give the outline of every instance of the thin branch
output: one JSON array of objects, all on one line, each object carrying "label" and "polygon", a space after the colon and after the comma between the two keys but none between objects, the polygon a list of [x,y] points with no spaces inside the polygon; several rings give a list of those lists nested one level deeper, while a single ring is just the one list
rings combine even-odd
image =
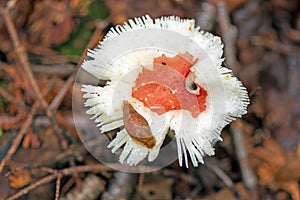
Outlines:
[{"label": "thin branch", "polygon": [[230,67],[235,74],[237,73],[238,69],[236,55],[236,48],[237,31],[236,27],[231,24],[228,13],[226,8],[226,4],[222,1],[220,1],[220,2],[217,6],[218,15],[217,15],[222,34],[222,38],[224,41],[225,56],[226,60],[225,59],[226,64]]},{"label": "thin branch", "polygon": [[35,182],[24,188],[18,192],[11,196],[6,199],[8,200],[14,200],[19,198],[28,193],[32,190],[40,186],[48,183],[59,177],[61,177],[71,175],[78,172],[97,172],[110,170],[112,169],[102,164],[95,164],[97,165],[93,165],[77,166],[68,168],[60,170],[55,170],[55,172],[54,173],[43,178]]},{"label": "thin branch", "polygon": [[0,164],[0,173],[2,172],[7,162],[8,161],[10,160],[12,156],[16,151],[20,144],[27,130],[31,124],[34,116],[35,115],[31,114],[36,112],[36,109],[39,104],[37,103],[32,107],[31,111],[28,115],[26,120],[22,126],[18,134],[14,140],[12,145],[3,159]]},{"label": "thin branch", "polygon": [[138,185],[138,190],[137,190],[140,194],[142,192],[144,181],[145,174],[143,173],[142,172],[139,176]]},{"label": "thin branch", "polygon": [[50,175],[49,175],[28,186],[24,188],[15,194],[7,198],[7,200],[14,200],[19,198],[26,194],[30,191],[40,186],[50,182],[56,178],[56,174],[52,174]]},{"label": "thin branch", "polygon": [[[46,112],[46,114],[51,120],[52,121],[55,132],[58,136],[60,140],[60,145],[64,151],[67,147],[67,142],[63,136],[62,131],[59,127],[55,118],[55,117],[49,108],[48,104],[43,97],[43,96],[40,90],[34,77],[25,51],[22,45],[21,45],[19,37],[18,37],[16,28],[13,23],[10,13],[10,10],[16,2],[17,1],[9,1],[6,8],[0,8],[0,13],[3,15],[4,19],[6,25],[14,47],[19,61],[25,72],[25,73],[29,80],[30,84],[34,91],[37,96],[38,100]],[[0,173],[3,169],[4,165],[0,165]],[[21,136],[21,140],[23,138],[22,134]],[[5,160],[4,163],[6,162]]]},{"label": "thin branch", "polygon": [[[54,98],[49,106],[49,110],[51,114],[56,112],[67,93],[69,89],[73,84],[75,80],[77,73],[77,72],[81,66],[81,64],[84,60],[86,55],[87,49],[92,47],[94,44],[99,42],[98,39],[105,26],[109,25],[108,24],[108,19],[103,21],[102,25],[98,26],[88,43],[87,48],[84,53],[81,57],[79,62],[78,63],[76,68],[55,97]],[[64,137],[62,131],[59,127],[56,119],[55,116],[51,116],[55,131],[60,140],[60,145],[64,151],[65,150],[67,149],[67,142]]]},{"label": "thin branch", "polygon": [[273,39],[267,37],[261,36],[252,36],[250,41],[251,41],[252,44],[256,46],[260,46],[285,55],[289,55],[293,54],[295,55],[299,55],[300,49],[298,46],[286,45],[279,42]]},{"label": "thin branch", "polygon": [[[226,7],[225,2],[220,2],[217,7],[218,13],[218,18],[220,23],[220,27],[222,32],[222,38],[224,39],[225,47],[225,56],[227,60],[227,63],[231,68],[236,75],[237,70],[236,47],[236,37],[237,31],[235,27],[231,24]],[[231,130],[233,141],[240,166],[241,171],[244,183],[248,189],[252,192],[256,187],[256,180],[252,171],[248,163],[247,155],[244,144],[243,133],[237,129],[231,124]],[[232,186],[228,185],[228,187],[235,188]]]},{"label": "thin branch", "polygon": [[14,97],[12,96],[14,95],[12,95],[4,89],[5,88],[0,87],[0,96],[1,96],[7,100],[7,101],[17,104],[18,103]]},{"label": "thin branch", "polygon": [[[14,140],[12,145],[3,159],[0,164],[0,173],[2,172],[8,160],[9,161],[13,155],[17,150],[27,130],[31,124],[33,120],[33,118],[37,110],[37,109],[40,105],[40,101],[38,99],[33,105],[30,110],[25,121],[22,126],[18,134]],[[51,85],[50,83],[44,91],[43,90],[43,95],[47,94],[50,89],[53,85],[53,82]]]},{"label": "thin branch", "polygon": [[99,36],[103,31],[103,30],[109,23],[108,17],[106,20],[105,20],[98,26],[97,27],[89,41],[86,48],[77,65],[76,69],[72,74],[67,80],[63,87],[60,90],[51,103],[49,107],[50,110],[54,112],[57,110],[67,93],[70,87],[71,87],[75,80],[77,73],[77,72],[81,66],[81,64],[84,60],[86,56],[86,54],[89,48],[91,48],[95,45],[94,44],[99,42]]},{"label": "thin branch", "polygon": [[60,189],[61,183],[61,177],[59,174],[57,177],[56,184],[55,199],[56,200],[60,199],[59,198]]},{"label": "thin branch", "polygon": [[210,31],[212,30],[215,23],[216,13],[216,9],[214,5],[208,2],[203,2],[201,5],[201,10],[197,12],[197,25],[199,25],[203,30]]},{"label": "thin branch", "polygon": [[57,64],[55,65],[36,65],[32,66],[32,70],[33,72],[42,73],[48,75],[56,75],[62,77],[66,77],[70,76],[73,72],[75,68],[75,66],[71,64]]},{"label": "thin branch", "polygon": [[196,185],[190,193],[187,199],[196,199],[197,196],[201,190],[202,189],[202,185],[199,183],[196,184]]},{"label": "thin branch", "polygon": [[[48,183],[54,180],[59,176],[61,177],[68,176],[72,175],[76,173],[93,172],[95,173],[103,171],[114,171],[114,169],[120,169],[125,166],[124,165],[115,163],[107,163],[107,165],[99,164],[95,164],[71,167],[59,170],[52,169],[48,168],[42,168],[43,171],[46,171],[51,173],[53,173],[33,183],[19,191],[13,195],[7,198],[7,200],[12,200],[17,199],[22,196],[28,193],[32,190],[40,186]],[[136,172],[151,171],[157,170],[158,168],[146,166],[138,165],[140,166],[134,166],[127,168],[129,169],[126,170],[131,169]]]},{"label": "thin branch", "polygon": [[41,104],[46,111],[46,112],[48,116],[52,116],[52,115],[48,107],[48,103],[45,101],[32,72],[30,68],[30,64],[29,63],[28,58],[24,49],[20,42],[20,40],[18,36],[17,31],[10,14],[10,10],[15,3],[15,1],[9,1],[6,8],[0,8],[0,12],[2,15],[13,45],[15,49],[17,56],[18,59],[24,70],[25,74],[28,78],[31,86]]},{"label": "thin branch", "polygon": [[225,186],[229,188],[236,198],[236,199],[241,200],[243,199],[238,192],[235,187],[233,182],[229,176],[220,168],[216,165],[212,163],[208,158],[206,161],[206,164],[204,166],[211,171],[223,182]]},{"label": "thin branch", "polygon": [[162,172],[163,175],[166,176],[173,176],[182,180],[188,183],[188,184],[195,185],[199,182],[197,178],[189,174],[183,173],[178,173],[177,171],[168,169],[163,169]]},{"label": "thin branch", "polygon": [[242,177],[242,179],[245,185],[250,191],[252,193],[252,197],[253,199],[257,199],[256,194],[257,185],[257,181],[253,171],[248,161],[248,154],[245,145],[244,137],[244,133],[236,126],[231,125],[230,127],[230,131],[232,135],[236,156],[240,166]]}]

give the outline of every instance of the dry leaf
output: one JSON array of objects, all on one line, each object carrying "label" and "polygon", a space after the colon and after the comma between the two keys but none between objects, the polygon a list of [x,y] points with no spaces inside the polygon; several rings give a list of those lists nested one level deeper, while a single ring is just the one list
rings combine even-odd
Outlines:
[{"label": "dry leaf", "polygon": [[[10,13],[14,22],[14,24],[17,30],[19,30],[26,24],[28,17],[32,11],[32,0],[24,0],[20,1],[17,1],[17,2],[13,9],[10,10]],[[2,51],[6,53],[12,50],[12,46],[11,39],[7,31],[7,27],[5,25],[4,19],[2,15],[0,15],[0,41],[0,51]],[[7,2],[7,0],[4,0],[0,1],[1,6],[5,6]],[[22,34],[19,31],[18,32],[18,34]]]},{"label": "dry leaf", "polygon": [[67,1],[58,1],[46,0],[35,3],[34,11],[32,15],[30,16],[29,21],[29,27],[28,31],[30,43],[37,44],[42,45],[40,46],[48,47],[52,45],[57,45],[67,41],[73,29],[72,10],[70,6],[68,5]]},{"label": "dry leaf", "polygon": [[165,177],[161,177],[156,175],[157,176],[150,176],[152,177],[147,176],[145,177],[145,181],[143,185],[141,193],[142,199],[147,199],[151,200],[160,199],[169,200],[167,199],[172,199],[172,192],[171,194],[172,189],[171,188],[174,180],[173,180],[170,178]]},{"label": "dry leaf", "polygon": [[37,135],[33,133],[31,129],[29,129],[27,134],[25,135],[22,145],[24,149],[31,147],[34,148],[39,148],[41,143]]},{"label": "dry leaf", "polygon": [[[232,192],[227,188],[223,188],[223,189],[204,198],[200,198],[203,200],[225,200],[223,199],[230,200],[235,200],[237,199]],[[249,192],[242,183],[238,183],[234,185],[236,186],[235,187],[238,192],[244,200],[248,200],[252,199],[250,194],[249,193]]]},{"label": "dry leaf", "polygon": [[268,187],[274,190],[282,189],[288,192],[292,195],[293,200],[299,200],[300,197],[298,181],[300,177],[300,158],[296,152],[289,152],[285,150],[272,138],[268,138],[263,141],[263,146],[259,147],[255,147],[249,150],[251,157],[251,163],[253,164],[259,179],[260,184]]},{"label": "dry leaf", "polygon": [[27,185],[31,182],[31,176],[29,170],[20,170],[22,171],[18,171],[14,173],[8,177],[10,182],[11,187],[16,188],[14,189],[18,189]]}]

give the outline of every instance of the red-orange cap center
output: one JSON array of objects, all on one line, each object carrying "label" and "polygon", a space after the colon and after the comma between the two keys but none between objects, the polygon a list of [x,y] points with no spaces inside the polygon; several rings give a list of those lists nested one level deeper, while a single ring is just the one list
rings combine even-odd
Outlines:
[{"label": "red-orange cap center", "polygon": [[197,117],[202,112],[206,109],[206,101],[207,91],[197,84],[200,90],[199,94],[195,94],[190,92],[186,89],[185,80],[190,71],[190,69],[193,65],[191,62],[191,54],[177,55],[174,57],[168,57],[163,54],[162,56],[155,58],[153,63],[154,65],[152,70],[144,68],[135,81],[135,85],[132,89],[132,96],[140,101],[154,112],[162,114],[171,110],[179,110],[181,109],[190,111],[193,117]]}]

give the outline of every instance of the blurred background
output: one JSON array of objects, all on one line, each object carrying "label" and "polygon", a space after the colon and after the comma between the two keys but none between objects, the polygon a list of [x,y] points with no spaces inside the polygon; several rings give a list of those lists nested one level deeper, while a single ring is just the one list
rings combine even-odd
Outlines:
[{"label": "blurred background", "polygon": [[[9,0],[0,0],[0,192],[0,199],[136,199],[177,199],[232,200],[236,199],[291,200],[299,200],[300,166],[300,4],[298,0],[149,0],[142,1],[134,0]],[[216,157],[205,157],[205,164],[197,168],[181,168],[176,161],[166,168],[150,173],[134,174],[119,172],[99,163],[82,145],[75,127],[72,114],[72,93],[79,102],[82,94],[78,85],[73,86],[76,72],[84,58],[87,48],[94,48],[103,38],[111,26],[122,24],[129,18],[140,16],[147,14],[154,18],[169,15],[175,15],[184,18],[194,18],[201,28],[221,37],[225,45],[224,65],[232,69],[234,74],[244,83],[250,95],[251,101],[247,115],[233,123],[222,131],[223,142],[216,143]],[[82,129],[88,128],[83,122]]]}]

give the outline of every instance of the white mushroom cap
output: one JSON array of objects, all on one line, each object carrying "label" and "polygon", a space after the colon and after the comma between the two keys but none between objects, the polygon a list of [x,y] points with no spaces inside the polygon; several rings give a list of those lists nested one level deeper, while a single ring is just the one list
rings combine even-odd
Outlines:
[{"label": "white mushroom cap", "polygon": [[[123,25],[112,28],[97,48],[89,51],[88,57],[81,67],[97,78],[108,81],[104,87],[89,85],[83,85],[82,90],[86,99],[85,106],[89,108],[86,113],[91,115],[100,128],[101,132],[105,132],[119,128],[121,129],[113,140],[108,146],[114,153],[124,145],[120,158],[121,163],[125,162],[130,165],[136,165],[147,157],[150,162],[158,156],[161,146],[169,129],[174,131],[177,144],[179,164],[188,166],[188,155],[194,166],[198,166],[198,162],[203,163],[203,155],[214,155],[214,143],[221,140],[220,134],[225,125],[246,113],[246,109],[249,102],[247,91],[238,79],[232,76],[232,71],[221,66],[222,62],[223,46],[220,38],[209,33],[200,31],[200,27],[195,27],[195,20],[184,20],[174,16],[157,19],[152,19],[147,15],[140,18],[136,18]],[[196,116],[188,109],[182,109],[166,110],[162,113],[157,112],[139,99],[133,98],[133,90],[139,77],[148,71],[157,70],[153,60],[163,55],[169,58],[173,58],[178,55],[186,55],[186,53],[193,58],[193,63],[189,70],[192,75],[194,83],[204,89],[208,93],[205,97],[205,109],[198,112]],[[130,133],[124,127],[122,103],[127,100],[141,118],[145,119],[156,142],[153,148],[148,148],[136,142]],[[154,78],[152,83],[161,84]],[[166,74],[166,81],[172,77]],[[182,57],[191,63],[187,56]],[[195,95],[199,94],[198,90]]]}]

